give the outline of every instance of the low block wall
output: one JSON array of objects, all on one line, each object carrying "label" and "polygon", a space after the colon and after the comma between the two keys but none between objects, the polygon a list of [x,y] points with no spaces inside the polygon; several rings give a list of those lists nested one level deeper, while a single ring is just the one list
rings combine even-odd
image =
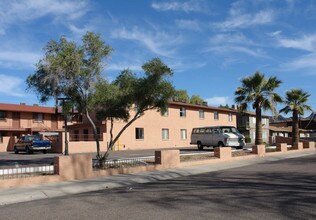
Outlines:
[{"label": "low block wall", "polygon": [[[125,167],[94,171],[92,167],[92,155],[81,155],[61,156],[54,158],[54,167],[56,175],[48,176],[40,176],[27,178],[5,179],[0,181],[0,188],[22,187],[23,186],[56,182],[78,179],[86,179],[121,174],[137,173],[142,172],[160,170],[171,168],[180,167],[210,164],[220,162],[224,162],[228,160],[239,160],[255,158],[265,155],[265,145],[256,145],[252,147],[254,154],[245,156],[236,157],[232,157],[231,148],[227,147],[219,148],[214,148],[214,155],[219,159],[215,159],[196,161],[188,161],[180,163],[180,155],[179,150],[164,150],[155,152],[155,160],[157,164],[137,167]],[[287,144],[283,143],[279,145],[280,147],[280,152],[270,152],[269,155],[275,155],[282,154]],[[311,150],[315,150],[315,143],[313,142],[308,144],[302,145],[302,149]],[[294,154],[297,151],[287,151],[286,153]]]},{"label": "low block wall", "polygon": [[88,178],[93,175],[92,174],[92,156],[90,155],[73,155],[69,156],[65,156],[55,157],[54,160],[54,168],[55,174],[59,175],[61,179],[67,180],[76,179]]},{"label": "low block wall", "polygon": [[258,155],[259,156],[264,156],[266,153],[265,145],[255,145],[253,146],[252,147],[252,151],[253,153]]},{"label": "low block wall", "polygon": [[231,159],[232,155],[231,151],[231,147],[216,147],[214,150],[214,156],[221,159],[226,160],[227,160]]},{"label": "low block wall", "polygon": [[303,142],[303,148],[306,149],[315,149],[315,142]]},{"label": "low block wall", "polygon": [[155,151],[155,163],[158,164],[162,165],[162,166],[167,168],[170,167],[175,167],[179,166],[180,162],[180,151],[178,150],[162,150],[160,151]]}]

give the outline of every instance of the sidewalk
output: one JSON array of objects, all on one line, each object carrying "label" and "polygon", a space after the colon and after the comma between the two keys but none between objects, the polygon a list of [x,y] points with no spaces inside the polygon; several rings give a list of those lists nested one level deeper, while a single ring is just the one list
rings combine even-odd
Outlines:
[{"label": "sidewalk", "polygon": [[211,164],[200,166],[185,167],[160,171],[139,173],[135,174],[109,176],[95,179],[79,180],[57,183],[53,183],[20,188],[2,189],[0,191],[0,205],[11,204],[41,199],[51,198],[86,192],[102,190],[120,187],[131,187],[135,184],[142,183],[146,183],[186,176],[222,170],[226,169],[242,167],[254,164],[262,163],[280,160],[305,156],[313,154],[316,154],[315,150],[311,151],[299,152],[295,154],[281,154],[273,156],[274,155],[259,158],[221,162],[215,164]]}]

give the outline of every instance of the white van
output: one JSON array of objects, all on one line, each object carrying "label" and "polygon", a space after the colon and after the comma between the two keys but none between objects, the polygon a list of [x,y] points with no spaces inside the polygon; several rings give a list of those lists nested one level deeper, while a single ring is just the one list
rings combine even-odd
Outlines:
[{"label": "white van", "polygon": [[241,134],[239,132],[235,127],[231,126],[209,126],[211,127],[207,127],[193,128],[192,131],[191,136],[191,140],[190,144],[196,144],[199,150],[202,150],[204,146],[210,147],[211,146],[216,147],[220,147],[227,146],[234,147],[238,149],[242,149],[245,144],[245,137]]}]

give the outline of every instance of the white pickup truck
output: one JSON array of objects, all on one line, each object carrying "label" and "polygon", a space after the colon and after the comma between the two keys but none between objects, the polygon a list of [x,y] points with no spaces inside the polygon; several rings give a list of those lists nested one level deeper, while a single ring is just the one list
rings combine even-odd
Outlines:
[{"label": "white pickup truck", "polygon": [[199,150],[203,150],[203,146],[210,147],[210,146],[217,147],[223,147],[225,146],[234,147],[238,149],[242,149],[245,144],[245,137],[241,134],[239,132],[235,127],[231,126],[209,126],[211,127],[207,127],[193,128],[192,131],[191,136],[191,140],[190,144],[196,144]]}]

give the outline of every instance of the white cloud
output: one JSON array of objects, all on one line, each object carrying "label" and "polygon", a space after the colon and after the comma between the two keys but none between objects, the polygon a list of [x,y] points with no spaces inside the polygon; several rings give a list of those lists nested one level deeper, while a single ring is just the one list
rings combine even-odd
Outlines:
[{"label": "white cloud", "polygon": [[201,28],[199,23],[197,22],[199,21],[193,20],[176,20],[175,22],[178,28],[186,30],[199,31],[201,31]]},{"label": "white cloud", "polygon": [[316,53],[310,53],[312,54],[305,55],[286,63],[281,64],[280,69],[281,70],[286,71],[305,70],[312,70],[313,73],[316,74],[314,70],[315,70],[316,66]]},{"label": "white cloud", "polygon": [[0,66],[12,67],[17,68],[27,68],[34,67],[34,66],[39,60],[41,58],[40,54],[35,53],[31,52],[19,51],[0,51]]},{"label": "white cloud", "polygon": [[246,54],[253,57],[269,58],[262,50],[258,49],[251,49],[243,46],[229,45],[227,46],[213,46],[206,49],[206,52],[220,53],[225,54],[231,54],[234,52]]},{"label": "white cloud", "polygon": [[274,21],[276,15],[274,11],[272,10],[267,9],[252,13],[245,13],[244,10],[240,4],[233,4],[229,12],[229,18],[222,22],[215,23],[215,27],[217,27],[221,29],[226,30],[241,28],[246,28],[258,25],[263,25],[271,23]]},{"label": "white cloud", "polygon": [[312,34],[314,35],[305,35],[300,38],[294,39],[289,39],[281,37],[278,38],[279,45],[282,47],[289,48],[299,49],[308,51],[313,52],[315,52],[316,50],[316,34]]},{"label": "white cloud", "polygon": [[1,81],[0,86],[0,93],[1,93],[8,96],[19,97],[25,97],[25,92],[24,92],[20,89],[24,86],[22,86],[23,80],[19,78],[3,74],[0,74]]},{"label": "white cloud", "polygon": [[212,106],[217,107],[221,105],[226,105],[226,104],[230,105],[232,102],[230,97],[226,96],[221,96],[223,97],[216,97],[208,98],[204,99],[208,102],[208,105]]},{"label": "white cloud", "polygon": [[187,13],[192,12],[206,12],[207,8],[203,1],[193,0],[189,0],[191,1],[180,2],[182,1],[178,1],[160,2],[153,2],[151,6],[152,6],[152,8],[158,11],[183,11]]},{"label": "white cloud", "polygon": [[180,36],[175,36],[165,33],[166,32],[156,30],[155,32],[147,32],[136,27],[132,28],[134,29],[128,30],[125,28],[116,29],[111,33],[111,37],[113,38],[120,39],[124,39],[131,40],[139,42],[149,49],[152,52],[158,55],[168,57],[173,57],[175,52],[175,45],[181,42],[182,40]]},{"label": "white cloud", "polygon": [[85,14],[87,10],[87,4],[85,1],[61,0],[33,0],[23,1],[12,0],[8,1],[0,1],[0,13],[1,17],[0,22],[0,33],[4,34],[7,27],[11,24],[33,20],[49,15],[53,15],[56,20],[60,19],[61,21],[69,20],[73,20],[79,18]]},{"label": "white cloud", "polygon": [[210,38],[210,42],[215,45],[228,44],[239,44],[246,45],[253,44],[253,42],[252,40],[247,38],[241,33],[236,33],[234,34],[218,34]]}]

